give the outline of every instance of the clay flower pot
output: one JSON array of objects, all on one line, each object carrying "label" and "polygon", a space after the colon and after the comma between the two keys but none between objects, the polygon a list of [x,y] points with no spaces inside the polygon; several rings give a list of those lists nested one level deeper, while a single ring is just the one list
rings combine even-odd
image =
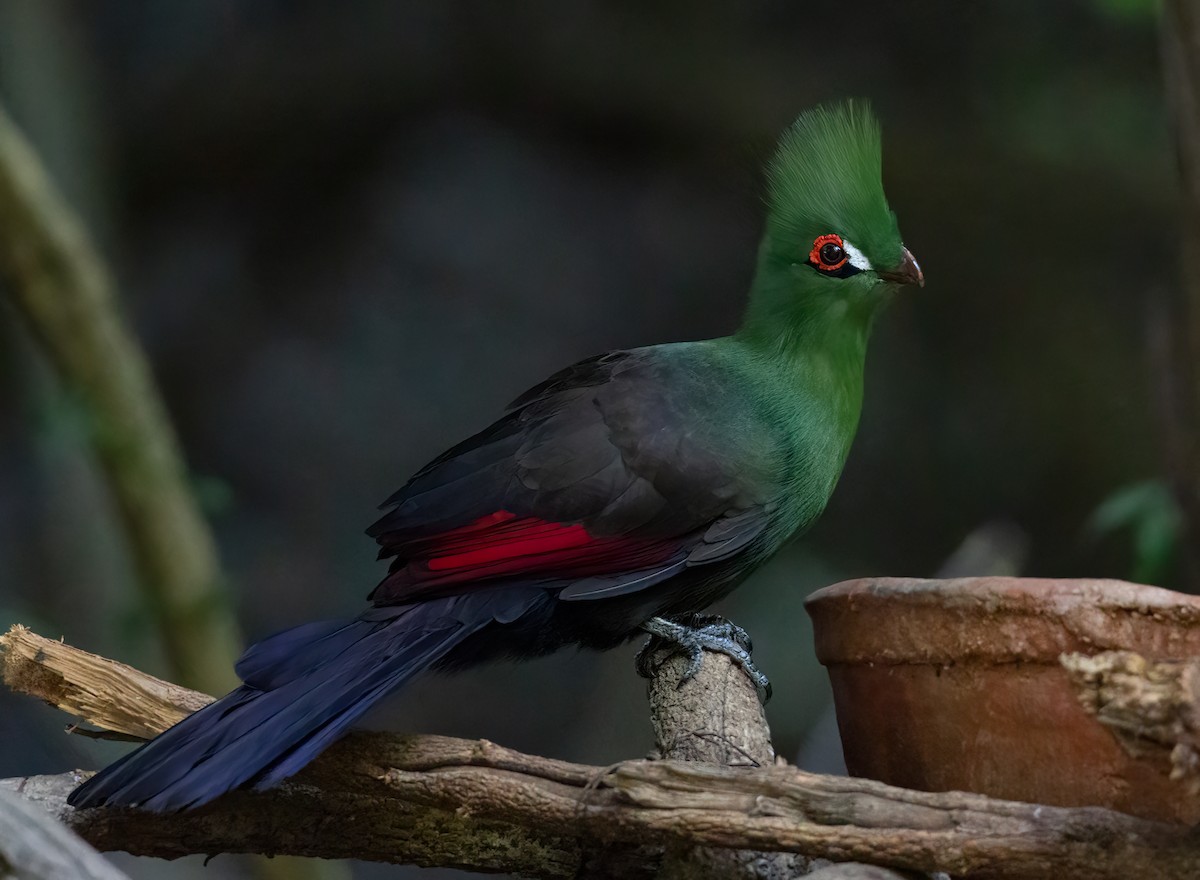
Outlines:
[{"label": "clay flower pot", "polygon": [[849,773],[899,786],[932,791],[963,790],[1008,799],[1065,806],[1104,806],[1148,818],[1193,823],[1200,821],[1200,800],[1169,779],[1166,759],[1131,757],[1104,726],[1082,708],[1059,658],[1062,653],[1131,650],[1155,660],[1200,657],[1200,598],[1123,582],[1103,580],[1049,580],[991,577],[944,580],[877,578],[845,582],[815,592],[806,603],[814,622],[817,657],[827,667],[833,688],[840,731]]}]

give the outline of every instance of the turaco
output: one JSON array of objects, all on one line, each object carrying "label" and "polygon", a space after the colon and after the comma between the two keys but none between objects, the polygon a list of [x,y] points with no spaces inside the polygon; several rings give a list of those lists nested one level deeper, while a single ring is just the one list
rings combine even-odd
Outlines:
[{"label": "turaco", "polygon": [[748,638],[732,624],[696,614],[731,591],[822,512],[838,480],[859,420],[866,348],[874,318],[900,285],[923,284],[922,272],[903,242],[882,188],[880,131],[868,107],[845,103],[806,111],[784,135],[767,169],[767,215],[744,322],[730,337],[609,352],[568,367],[520,396],[497,421],[427,464],[385,503],[385,514],[368,530],[392,564],[365,611],[353,619],[306,624],[277,634],[249,648],[235,667],[244,684],[84,782],[69,798],[76,807],[117,804],[167,811],[196,807],[238,786],[270,787],[301,769],[374,704],[424,670],[454,670],[501,657],[533,657],[570,645],[609,650],[644,632],[676,644],[697,667],[702,649],[728,653],[750,674],[766,699],[767,681],[751,663]]}]

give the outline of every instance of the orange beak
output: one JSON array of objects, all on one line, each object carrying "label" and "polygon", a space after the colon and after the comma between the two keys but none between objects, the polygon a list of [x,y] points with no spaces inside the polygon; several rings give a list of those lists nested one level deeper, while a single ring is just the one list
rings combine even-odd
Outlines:
[{"label": "orange beak", "polygon": [[891,270],[877,272],[878,276],[888,282],[900,284],[915,284],[920,287],[924,287],[924,277],[919,265],[909,250],[905,246],[902,259],[898,266]]}]

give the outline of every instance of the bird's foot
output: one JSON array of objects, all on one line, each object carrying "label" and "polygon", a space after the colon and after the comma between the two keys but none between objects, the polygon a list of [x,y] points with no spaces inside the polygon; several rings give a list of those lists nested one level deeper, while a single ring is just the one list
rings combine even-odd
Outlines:
[{"label": "bird's foot", "polygon": [[772,689],[769,680],[754,664],[751,657],[752,647],[751,639],[744,629],[719,616],[695,614],[680,623],[655,616],[640,627],[651,635],[637,656],[636,669],[641,676],[650,678],[655,672],[652,656],[662,647],[672,647],[674,653],[683,654],[688,657],[688,664],[679,683],[680,687],[700,671],[704,650],[727,655],[741,668],[754,684],[761,703],[765,705],[772,695]]}]

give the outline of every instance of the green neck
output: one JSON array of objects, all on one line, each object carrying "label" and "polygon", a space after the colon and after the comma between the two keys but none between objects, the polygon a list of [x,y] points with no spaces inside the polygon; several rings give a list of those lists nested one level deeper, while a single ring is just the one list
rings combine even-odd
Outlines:
[{"label": "green neck", "polygon": [[734,337],[779,364],[791,364],[797,367],[823,362],[861,377],[868,339],[875,314],[881,302],[879,294],[869,288],[846,295],[837,291],[836,282],[816,276],[808,266],[790,264],[772,257],[765,246],[761,251],[744,319]]},{"label": "green neck", "polygon": [[866,287],[855,297],[841,295],[823,278],[808,279],[811,268],[774,261],[763,248],[743,324],[734,337],[755,355],[771,379],[763,391],[778,400],[791,430],[800,435],[819,429],[837,449],[829,465],[835,469],[831,479],[835,480],[855,432],[861,410],[866,349],[873,318],[881,301],[878,294]]}]

